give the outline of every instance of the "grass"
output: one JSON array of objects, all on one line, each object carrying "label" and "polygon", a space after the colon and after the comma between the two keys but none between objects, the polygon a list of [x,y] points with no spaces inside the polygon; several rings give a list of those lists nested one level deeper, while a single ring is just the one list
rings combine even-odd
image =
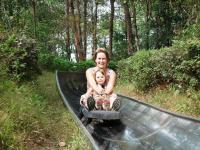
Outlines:
[{"label": "grass", "polygon": [[163,86],[158,87],[151,90],[147,92],[138,91],[134,86],[135,85],[127,84],[118,84],[115,89],[115,92],[131,97],[136,99],[153,105],[167,110],[173,112],[183,115],[199,118],[200,118],[200,96],[199,91],[187,90],[189,91],[183,92],[179,91],[169,87]]},{"label": "grass", "polygon": [[[73,120],[70,114],[63,104],[61,99],[56,89],[55,74],[50,72],[42,72],[44,73],[35,80],[31,82],[25,83],[19,86],[13,82],[8,80],[4,77],[0,79],[0,130],[0,149],[7,149],[22,150],[26,149],[35,150],[42,150],[46,149],[55,150],[75,150],[82,149],[89,150],[91,149],[81,131]],[[64,141],[67,145],[64,147],[59,147],[58,145],[60,141]]]}]

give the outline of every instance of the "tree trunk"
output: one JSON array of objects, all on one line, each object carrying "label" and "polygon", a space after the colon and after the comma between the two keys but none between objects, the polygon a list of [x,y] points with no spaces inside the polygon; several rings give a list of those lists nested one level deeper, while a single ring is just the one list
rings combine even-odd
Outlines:
[{"label": "tree trunk", "polygon": [[135,0],[134,0],[132,1],[131,2],[132,9],[133,23],[133,32],[135,36],[135,47],[137,51],[140,49],[139,46],[139,42],[138,31],[137,26],[136,11]]},{"label": "tree trunk", "polygon": [[130,13],[129,11],[128,0],[123,3],[124,7],[125,18],[125,22],[127,27],[128,44],[128,53],[129,55],[133,53],[134,51],[135,53],[134,44],[134,40],[132,28],[131,19]]},{"label": "tree trunk", "polygon": [[113,32],[113,27],[114,13],[114,4],[115,0],[110,0],[111,10],[110,19],[110,23],[109,32],[110,30],[109,35],[109,54],[111,58],[113,54],[112,50],[112,46]]},{"label": "tree trunk", "polygon": [[64,1],[66,2],[65,5],[66,3],[65,7],[66,5],[65,9],[66,7],[66,13],[65,11],[67,20],[66,23],[66,47],[67,59],[70,60],[71,56],[70,43],[70,39],[69,24],[69,20],[70,22],[69,18],[70,14],[69,11],[70,5],[69,0]]},{"label": "tree trunk", "polygon": [[158,16],[156,16],[156,39],[155,48],[157,49],[161,48],[162,44],[160,38],[161,40],[162,34],[161,22],[161,18]]},{"label": "tree trunk", "polygon": [[75,56],[76,62],[79,62],[79,58],[78,51],[79,53],[78,41],[79,43],[78,39],[78,35],[76,25],[76,18],[74,12],[74,3],[73,2],[75,1],[71,0],[70,0],[70,4],[71,12],[70,11],[72,18],[73,16],[72,24],[72,28],[74,36],[74,40],[75,52]]},{"label": "tree trunk", "polygon": [[77,19],[76,25],[77,23],[78,38],[77,36],[78,40],[78,47],[79,49],[78,48],[79,59],[80,61],[84,61],[86,59],[85,56],[83,48],[82,37],[81,22],[81,17],[80,4],[80,0],[77,0],[77,10],[78,14]]},{"label": "tree trunk", "polygon": [[0,3],[0,15],[1,19],[4,13],[4,4],[2,3],[5,3],[1,0]]},{"label": "tree trunk", "polygon": [[93,18],[93,48],[92,53],[93,55],[96,50],[97,48],[97,36],[96,38],[97,30],[97,17],[98,3],[99,2],[95,1],[95,10]]},{"label": "tree trunk", "polygon": [[86,59],[87,49],[87,0],[84,0],[84,22],[83,37],[83,48],[85,56],[84,56]]},{"label": "tree trunk", "polygon": [[151,0],[146,0],[146,36],[145,45],[145,49],[147,49],[147,51],[150,47],[149,43],[149,39],[150,25],[151,10]]},{"label": "tree trunk", "polygon": [[34,38],[36,38],[36,1],[34,0],[32,0],[33,14],[34,30]]}]

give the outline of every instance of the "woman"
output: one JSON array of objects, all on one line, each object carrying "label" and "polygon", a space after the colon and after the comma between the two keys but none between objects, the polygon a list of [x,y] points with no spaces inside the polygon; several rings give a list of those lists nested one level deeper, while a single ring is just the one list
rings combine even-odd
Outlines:
[{"label": "woman", "polygon": [[[96,66],[88,69],[86,71],[86,76],[88,84],[87,83],[88,88],[91,88],[99,94],[103,94],[110,95],[113,91],[113,90],[115,83],[116,78],[116,74],[113,70],[108,68],[108,64],[110,59],[109,56],[108,52],[103,48],[98,48],[95,53],[93,59],[95,63]],[[106,88],[104,89],[100,86],[97,85],[94,78],[95,72],[99,69],[103,69],[105,73],[106,77]],[[94,109],[95,103],[94,99],[91,97],[88,98],[84,97],[86,98],[81,98],[81,105],[83,105],[87,107],[90,110]],[[120,101],[119,101],[116,96],[116,99],[112,99],[110,102],[110,106],[112,109],[113,110],[118,110],[120,107]]]}]

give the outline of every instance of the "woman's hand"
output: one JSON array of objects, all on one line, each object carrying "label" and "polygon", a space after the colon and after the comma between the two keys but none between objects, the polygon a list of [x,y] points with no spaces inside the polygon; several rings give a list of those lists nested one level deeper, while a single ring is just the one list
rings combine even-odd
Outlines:
[{"label": "woman's hand", "polygon": [[100,94],[104,93],[104,89],[100,86],[96,86],[96,89],[93,89],[99,94]]}]

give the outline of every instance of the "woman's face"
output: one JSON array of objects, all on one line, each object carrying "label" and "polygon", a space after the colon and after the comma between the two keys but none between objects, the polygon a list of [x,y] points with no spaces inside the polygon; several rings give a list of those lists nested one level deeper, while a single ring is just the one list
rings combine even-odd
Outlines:
[{"label": "woman's face", "polygon": [[107,58],[105,54],[101,52],[99,53],[98,53],[96,58],[95,61],[97,67],[100,68],[105,69],[107,66],[107,62],[108,64],[107,59]]},{"label": "woman's face", "polygon": [[105,76],[99,71],[97,72],[96,73],[96,82],[101,85],[103,85],[105,81]]}]

